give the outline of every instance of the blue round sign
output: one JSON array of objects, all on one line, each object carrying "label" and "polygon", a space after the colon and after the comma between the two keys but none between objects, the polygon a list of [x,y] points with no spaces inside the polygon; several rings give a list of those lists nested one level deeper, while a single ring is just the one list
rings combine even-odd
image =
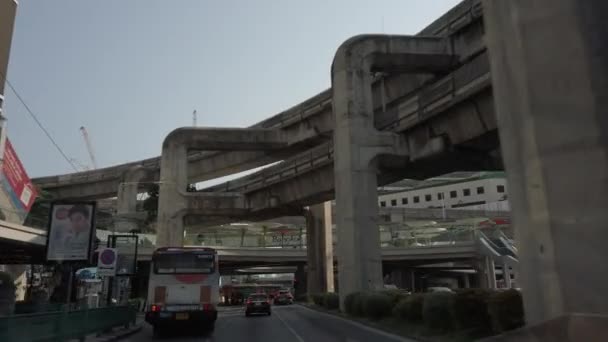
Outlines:
[{"label": "blue round sign", "polygon": [[109,249],[104,249],[106,250],[103,250],[100,256],[99,255],[101,262],[105,265],[112,265],[114,262],[116,258],[115,252],[113,250]]}]

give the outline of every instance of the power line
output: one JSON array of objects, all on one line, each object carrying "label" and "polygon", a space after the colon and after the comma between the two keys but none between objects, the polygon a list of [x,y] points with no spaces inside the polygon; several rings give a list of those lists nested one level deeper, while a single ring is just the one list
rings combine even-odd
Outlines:
[{"label": "power line", "polygon": [[7,84],[32,118],[39,127],[45,134],[62,156],[74,170],[74,171],[78,172],[78,169],[70,159],[64,152],[56,142],[47,130],[39,120],[20,95],[15,88],[2,72],[0,73],[4,78]]}]

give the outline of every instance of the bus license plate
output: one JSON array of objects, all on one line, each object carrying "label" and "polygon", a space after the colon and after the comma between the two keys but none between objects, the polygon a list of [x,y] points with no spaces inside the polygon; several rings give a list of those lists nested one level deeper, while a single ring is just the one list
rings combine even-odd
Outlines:
[{"label": "bus license plate", "polygon": [[187,313],[176,313],[175,319],[178,320],[188,320],[189,318],[189,314]]}]

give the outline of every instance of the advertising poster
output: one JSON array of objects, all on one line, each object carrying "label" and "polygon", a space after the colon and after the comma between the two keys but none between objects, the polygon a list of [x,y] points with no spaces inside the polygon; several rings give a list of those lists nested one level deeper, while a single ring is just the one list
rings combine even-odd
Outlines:
[{"label": "advertising poster", "polygon": [[1,183],[3,192],[7,195],[14,210],[13,212],[18,214],[18,218],[19,222],[14,223],[23,223],[33,204],[37,196],[37,192],[33,184],[28,176],[13,147],[8,137],[5,142],[5,147],[2,166]]},{"label": "advertising poster", "polygon": [[91,243],[95,233],[94,228],[95,202],[90,203],[53,203],[51,206],[47,244],[47,260],[62,261],[83,261],[89,259],[91,251]]}]

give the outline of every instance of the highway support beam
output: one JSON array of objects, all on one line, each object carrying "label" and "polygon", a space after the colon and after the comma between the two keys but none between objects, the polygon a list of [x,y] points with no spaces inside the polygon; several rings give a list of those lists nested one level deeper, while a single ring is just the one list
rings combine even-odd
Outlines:
[{"label": "highway support beam", "polygon": [[[606,224],[608,220],[608,100],[608,26],[604,15],[608,12],[608,3],[604,0],[509,0],[486,0],[483,4],[495,102],[503,157],[506,169],[520,268],[517,281],[522,290],[527,325],[546,325],[547,329],[537,328],[513,337],[514,341],[543,341],[547,340],[580,341],[598,340],[608,335],[608,296],[605,291],[608,280],[608,230]],[[564,332],[563,338],[549,327],[558,327]]]},{"label": "highway support beam", "polygon": [[310,206],[306,214],[306,236],[307,258],[307,289],[310,294],[330,292],[334,292],[334,273],[333,250],[332,223],[332,205],[330,201]]},{"label": "highway support beam", "polygon": [[115,228],[117,232],[129,232],[137,228],[138,213],[137,212],[137,197],[139,193],[139,189],[142,181],[152,173],[141,166],[135,166],[126,171],[123,175],[122,180],[119,186],[117,194],[117,210],[115,218],[116,224]]},{"label": "highway support beam", "polygon": [[338,273],[342,306],[346,295],[355,291],[375,290],[383,288],[382,268],[378,224],[377,179],[379,157],[389,155],[407,158],[408,152],[405,139],[397,134],[378,131],[374,126],[374,116],[371,86],[376,72],[394,72],[420,74],[444,72],[454,65],[457,58],[449,52],[451,46],[446,39],[435,37],[394,36],[384,35],[363,35],[350,38],[338,48],[333,61],[331,73],[332,77],[333,107],[335,120],[334,137],[334,163],[338,250]]},{"label": "highway support beam", "polygon": [[245,212],[246,208],[244,197],[239,194],[229,193],[207,193],[187,192],[188,181],[187,162],[188,151],[194,150],[205,151],[269,151],[288,147],[287,140],[280,131],[267,129],[221,128],[208,128],[186,127],[174,130],[164,139],[161,158],[160,185],[157,233],[157,247],[170,246],[182,246],[184,233],[184,215],[193,215],[228,216]]}]

